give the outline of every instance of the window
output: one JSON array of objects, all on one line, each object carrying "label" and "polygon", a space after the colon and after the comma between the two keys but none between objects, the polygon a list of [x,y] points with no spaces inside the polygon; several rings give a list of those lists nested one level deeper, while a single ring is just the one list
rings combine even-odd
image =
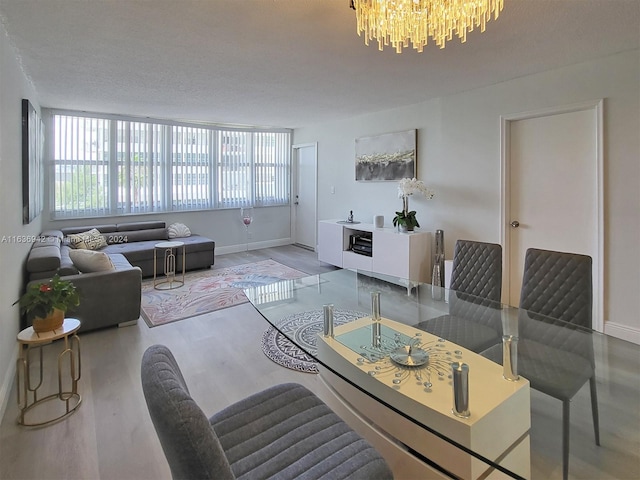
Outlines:
[{"label": "window", "polygon": [[284,205],[289,203],[291,132],[287,130],[244,130],[196,125],[164,123],[122,117],[78,115],[52,110],[50,114],[53,174],[51,181],[53,196],[52,218],[64,218],[205,209],[234,208],[251,205],[257,206]]}]

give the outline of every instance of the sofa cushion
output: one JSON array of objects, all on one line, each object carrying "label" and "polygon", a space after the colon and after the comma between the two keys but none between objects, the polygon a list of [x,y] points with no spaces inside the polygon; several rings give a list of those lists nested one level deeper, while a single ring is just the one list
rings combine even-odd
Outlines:
[{"label": "sofa cushion", "polygon": [[121,254],[108,254],[116,270],[122,270],[131,269],[132,267],[131,263],[127,260],[125,256]]},{"label": "sofa cushion", "polygon": [[146,221],[144,222],[132,222],[120,224],[117,225],[117,231],[121,232],[122,231],[145,230],[152,229],[166,229],[166,223],[161,221]]},{"label": "sofa cushion", "polygon": [[77,234],[71,234],[67,236],[69,244],[72,248],[80,249],[97,250],[106,246],[108,246],[106,240],[102,234],[96,228]]},{"label": "sofa cushion", "polygon": [[151,241],[143,241],[108,245],[102,251],[108,254],[123,254],[132,265],[137,265],[136,261],[151,259],[153,259],[154,246],[158,241],[153,240]]},{"label": "sofa cushion", "polygon": [[62,242],[63,236],[62,232],[58,230],[49,230],[41,233],[36,239],[31,248],[37,248],[47,246],[60,246]]},{"label": "sofa cushion", "polygon": [[185,225],[181,223],[174,223],[167,228],[168,236],[170,238],[178,238],[187,237],[191,236],[191,232],[189,228]]},{"label": "sofa cushion", "polygon": [[55,245],[48,245],[46,246],[41,246],[37,248],[32,248],[27,259],[27,271],[31,273],[35,272],[56,271],[60,266],[61,259],[60,248]]},{"label": "sofa cushion", "polygon": [[189,237],[181,238],[178,240],[184,243],[187,256],[193,252],[200,252],[204,251],[206,252],[213,251],[215,245],[214,241],[206,237],[198,235],[193,235]]},{"label": "sofa cushion", "polygon": [[69,252],[69,255],[75,266],[83,273],[100,272],[114,270],[116,269],[107,253],[83,249],[77,249]]},{"label": "sofa cushion", "polygon": [[75,234],[82,233],[94,228],[98,230],[102,233],[116,232],[116,224],[102,224],[104,225],[90,226],[80,226],[64,227],[60,229],[64,236],[67,236],[71,234]]},{"label": "sofa cushion", "polygon": [[133,243],[138,242],[155,240],[160,241],[167,240],[168,238],[167,232],[166,228],[157,228],[159,229],[154,229],[131,231],[124,231],[120,234],[124,241],[119,243]]},{"label": "sofa cushion", "polygon": [[61,276],[74,275],[80,273],[78,269],[74,264],[70,257],[70,252],[74,249],[72,249],[67,245],[62,245],[60,249],[60,265],[59,269],[57,273]]}]

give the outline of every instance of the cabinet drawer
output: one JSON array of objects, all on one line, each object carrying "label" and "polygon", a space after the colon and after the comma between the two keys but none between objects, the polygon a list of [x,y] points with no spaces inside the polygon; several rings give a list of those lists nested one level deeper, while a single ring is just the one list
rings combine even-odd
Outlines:
[{"label": "cabinet drawer", "polygon": [[372,257],[367,256],[354,253],[350,251],[343,251],[343,268],[352,269],[357,269],[369,271],[372,271],[373,266]]}]

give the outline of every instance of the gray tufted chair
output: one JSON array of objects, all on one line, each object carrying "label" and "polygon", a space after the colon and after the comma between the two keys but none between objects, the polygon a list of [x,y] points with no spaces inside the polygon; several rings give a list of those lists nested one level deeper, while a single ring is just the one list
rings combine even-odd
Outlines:
[{"label": "gray tufted chair", "polygon": [[[593,343],[591,334],[592,322],[592,260],[590,256],[536,249],[531,248],[526,251],[520,303],[518,330],[519,335],[517,364],[518,373],[530,381],[530,387],[563,401],[563,478],[568,478],[568,462],[570,431],[570,401],[588,380],[590,386],[592,413],[596,445],[599,445],[599,427]],[[502,363],[502,347],[498,345],[489,349],[481,354],[498,363]]]},{"label": "gray tufted chair", "polygon": [[498,244],[464,240],[458,240],[455,246],[449,298],[450,305],[449,314],[421,322],[416,327],[469,349],[478,353],[501,342],[501,325],[500,308],[502,277],[502,247]]},{"label": "gray tufted chair", "polygon": [[281,384],[253,395],[230,406],[208,419],[190,395],[184,379],[173,355],[167,347],[154,344],[143,354],[141,375],[144,394],[152,420],[171,470],[173,479],[240,479],[255,480],[267,478],[290,479],[393,479],[392,474],[383,458],[368,443],[352,430],[318,398],[306,388],[297,384]]}]

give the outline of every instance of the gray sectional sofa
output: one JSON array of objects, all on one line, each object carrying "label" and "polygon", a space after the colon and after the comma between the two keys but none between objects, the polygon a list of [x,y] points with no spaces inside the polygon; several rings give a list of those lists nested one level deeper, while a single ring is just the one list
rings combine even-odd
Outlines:
[{"label": "gray sectional sofa", "polygon": [[[153,276],[154,247],[157,242],[169,240],[165,222],[152,221],[65,228],[43,232],[31,248],[26,264],[28,281],[39,283],[58,274],[64,279],[72,281],[80,291],[81,303],[75,309],[67,312],[67,316],[78,318],[83,322],[80,332],[137,321],[140,315],[141,285],[142,278]],[[98,229],[108,244],[98,251],[107,253],[115,270],[81,273],[70,258],[69,235],[85,232],[93,228]],[[210,239],[197,235],[171,239],[181,241],[185,244],[187,270],[209,268],[214,262],[215,243]],[[158,273],[163,271],[163,257],[160,253],[157,260]],[[177,264],[182,265],[182,249],[179,249]]]},{"label": "gray sectional sofa", "polygon": [[[95,228],[103,234],[108,245],[100,250],[109,254],[122,254],[133,265],[141,268],[143,277],[152,277],[154,272],[153,263],[155,244],[162,241],[173,240],[184,242],[186,255],[186,270],[209,268],[214,264],[215,241],[199,235],[169,239],[166,222],[154,221],[149,222],[135,222],[92,226],[62,228],[61,232],[65,236],[84,232],[90,229]],[[163,270],[163,259],[161,251],[157,263],[158,272]],[[176,265],[182,265],[182,247],[177,252]]]}]

